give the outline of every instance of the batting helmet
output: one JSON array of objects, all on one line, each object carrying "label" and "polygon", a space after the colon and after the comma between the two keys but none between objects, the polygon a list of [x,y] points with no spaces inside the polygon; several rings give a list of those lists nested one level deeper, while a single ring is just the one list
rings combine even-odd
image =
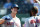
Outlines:
[{"label": "batting helmet", "polygon": [[16,7],[17,8],[19,9],[19,6],[17,4],[13,4],[11,7],[11,9]]}]

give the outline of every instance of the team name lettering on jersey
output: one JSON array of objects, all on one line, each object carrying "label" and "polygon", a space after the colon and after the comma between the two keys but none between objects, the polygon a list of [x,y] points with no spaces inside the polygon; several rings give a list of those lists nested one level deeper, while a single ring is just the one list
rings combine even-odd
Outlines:
[{"label": "team name lettering on jersey", "polygon": [[33,20],[30,21],[31,24],[36,23],[40,23],[40,19],[35,20],[37,21]]},{"label": "team name lettering on jersey", "polygon": [[30,23],[32,24],[36,22],[35,20],[31,20]]},{"label": "team name lettering on jersey", "polygon": [[12,22],[8,22],[5,24],[10,25],[15,24]]}]

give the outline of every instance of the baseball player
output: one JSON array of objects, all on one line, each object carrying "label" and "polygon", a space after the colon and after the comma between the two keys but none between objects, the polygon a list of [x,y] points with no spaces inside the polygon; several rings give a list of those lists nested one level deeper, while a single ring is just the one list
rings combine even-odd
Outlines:
[{"label": "baseball player", "polygon": [[0,19],[0,24],[4,24],[5,27],[21,27],[20,19],[17,17],[16,16],[17,12],[19,8],[17,4],[13,4],[11,8],[11,14],[4,16]]},{"label": "baseball player", "polygon": [[40,1],[38,0],[30,0],[33,5],[33,6],[38,8],[38,12],[37,15],[40,15]]},{"label": "baseball player", "polygon": [[[40,1],[39,0],[35,0],[34,7],[36,6],[38,8],[38,12],[37,15],[40,15]],[[37,3],[36,4],[36,2],[37,2]]]},{"label": "baseball player", "polygon": [[34,3],[34,8],[36,6],[38,8],[38,12],[37,15],[40,15],[40,1],[38,0],[35,1],[38,3]]},{"label": "baseball player", "polygon": [[36,7],[33,7],[31,11],[32,16],[26,19],[24,26],[25,27],[40,27],[40,16],[37,16],[38,10]]}]

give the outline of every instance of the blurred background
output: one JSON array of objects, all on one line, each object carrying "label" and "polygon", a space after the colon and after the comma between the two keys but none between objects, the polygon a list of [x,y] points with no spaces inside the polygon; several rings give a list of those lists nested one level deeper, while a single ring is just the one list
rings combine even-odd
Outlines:
[{"label": "blurred background", "polygon": [[[0,18],[1,18],[5,15],[7,15],[11,13],[11,5],[14,4],[18,4],[19,5],[19,9],[17,15],[17,17],[19,17],[21,21],[22,25],[23,25],[25,20],[26,20],[27,17],[30,17],[30,11],[33,6],[36,6],[35,4],[37,3],[35,0],[0,0]],[[38,7],[40,7],[40,6],[38,6],[40,4],[37,4],[37,8]]]}]

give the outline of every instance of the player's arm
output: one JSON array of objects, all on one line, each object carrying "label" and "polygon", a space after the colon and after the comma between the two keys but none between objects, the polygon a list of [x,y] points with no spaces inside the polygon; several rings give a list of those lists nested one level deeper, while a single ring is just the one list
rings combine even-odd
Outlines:
[{"label": "player's arm", "polygon": [[4,19],[0,19],[0,24],[3,24],[5,20]]},{"label": "player's arm", "polygon": [[3,24],[5,22],[5,18],[7,17],[3,16],[0,20],[0,24]]}]

